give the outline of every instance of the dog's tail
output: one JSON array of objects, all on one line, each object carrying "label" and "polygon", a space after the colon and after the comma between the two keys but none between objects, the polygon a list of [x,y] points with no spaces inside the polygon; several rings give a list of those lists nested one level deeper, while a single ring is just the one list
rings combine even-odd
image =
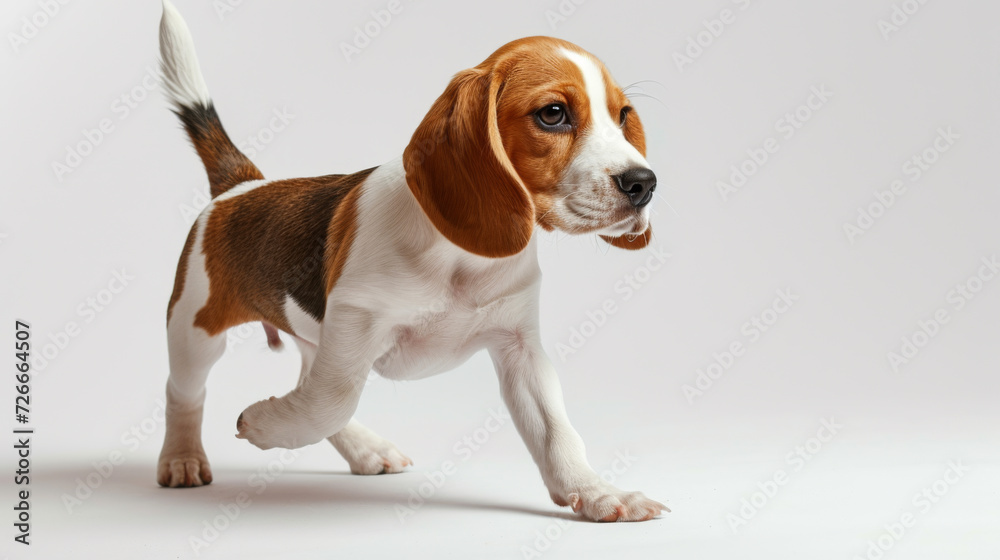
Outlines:
[{"label": "dog's tail", "polygon": [[261,172],[232,142],[223,128],[210,97],[200,69],[191,34],[181,15],[169,0],[163,0],[163,13],[160,25],[159,35],[161,66],[165,88],[174,111],[179,117],[206,169],[209,178],[211,197],[216,197],[236,185],[249,180],[263,179]]}]

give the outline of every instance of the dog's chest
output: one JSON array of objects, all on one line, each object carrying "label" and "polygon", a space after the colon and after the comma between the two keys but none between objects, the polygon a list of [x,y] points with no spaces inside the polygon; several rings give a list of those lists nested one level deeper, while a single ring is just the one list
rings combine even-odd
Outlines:
[{"label": "dog's chest", "polygon": [[483,346],[482,341],[484,336],[501,326],[504,312],[519,296],[492,293],[473,282],[458,281],[450,284],[447,289],[435,294],[428,294],[423,304],[410,312],[408,317],[393,326],[390,342],[391,346],[375,363],[375,369],[383,376],[395,379],[417,379],[446,371],[458,365]]}]

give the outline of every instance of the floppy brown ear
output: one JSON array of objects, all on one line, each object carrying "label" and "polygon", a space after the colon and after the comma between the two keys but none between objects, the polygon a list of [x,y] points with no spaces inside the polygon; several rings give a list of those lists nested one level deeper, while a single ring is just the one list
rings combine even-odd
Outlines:
[{"label": "floppy brown ear", "polygon": [[526,188],[522,183],[504,149],[497,123],[497,100],[502,81],[497,71],[475,68],[458,73],[434,104],[415,132],[403,155],[407,183],[425,213],[439,231],[452,242],[469,252],[488,257],[505,257],[518,253],[527,246],[533,231],[535,208]]},{"label": "floppy brown ear", "polygon": [[616,247],[628,250],[635,250],[645,248],[650,242],[652,238],[651,224],[642,234],[628,234],[616,237],[600,236],[603,240]]}]

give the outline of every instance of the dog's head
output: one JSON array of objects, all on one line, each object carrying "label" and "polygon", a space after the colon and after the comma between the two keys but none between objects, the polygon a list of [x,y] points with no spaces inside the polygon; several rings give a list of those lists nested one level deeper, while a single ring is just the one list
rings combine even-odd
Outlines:
[{"label": "dog's head", "polygon": [[459,73],[430,109],[403,154],[407,184],[436,228],[452,242],[473,253],[490,257],[515,255],[527,246],[536,223],[547,230],[558,229],[572,234],[597,233],[614,246],[629,249],[645,248],[651,237],[648,206],[657,181],[646,160],[644,130],[630,102],[599,60],[571,43],[549,37],[533,37],[510,42],[474,68]]}]

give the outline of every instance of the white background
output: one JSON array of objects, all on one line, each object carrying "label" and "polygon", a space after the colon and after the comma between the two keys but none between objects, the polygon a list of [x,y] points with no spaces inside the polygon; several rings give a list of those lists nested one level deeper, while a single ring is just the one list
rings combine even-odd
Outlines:
[{"label": "white background", "polygon": [[[156,86],[146,91],[143,75],[157,64],[158,2],[70,2],[25,42],[11,41],[42,8],[33,0],[3,3],[3,177],[0,229],[1,338],[13,342],[13,319],[30,320],[37,349],[53,357],[33,373],[32,547],[13,543],[13,441],[2,444],[2,553],[12,558],[400,558],[593,558],[646,554],[684,558],[996,558],[1000,551],[1000,457],[998,432],[1000,279],[977,283],[981,260],[1000,253],[1000,198],[996,178],[1000,92],[1000,5],[984,0],[929,1],[894,32],[879,30],[894,14],[890,0],[649,2],[589,0],[558,21],[559,2],[410,2],[350,61],[341,50],[386,2],[245,2],[220,16],[218,2],[179,0],[222,120],[237,144],[252,135],[271,140],[252,158],[269,178],[357,171],[395,157],[449,78],[515,37],[544,34],[566,38],[597,54],[635,97],[659,185],[651,251],[625,254],[589,239],[542,235],[542,335],[561,373],[569,412],[596,469],[669,505],[674,511],[648,523],[604,525],[581,522],[552,503],[509,420],[484,439],[490,411],[502,406],[488,358],[480,354],[454,372],[415,384],[372,380],[358,415],[417,462],[405,475],[350,477],[345,462],[326,444],[306,448],[288,464],[233,437],[237,414],[255,400],[290,390],[299,371],[295,350],[270,354],[259,328],[245,329],[210,377],[204,436],[217,482],[197,490],[159,490],[153,476],[163,428],[156,419],[167,371],[164,317],[177,257],[193,217],[184,214],[208,189],[203,169]],[[736,193],[723,199],[717,186],[771,137],[781,146]],[[850,239],[843,229],[898,179],[907,189],[863,234]],[[910,362],[894,370],[888,358],[940,308],[948,317]],[[687,398],[684,390],[735,341],[746,350],[698,396]],[[743,324],[770,308],[777,289],[799,298],[753,343]],[[402,522],[397,509],[447,460],[458,469]],[[903,167],[950,127],[957,139],[918,180]],[[790,138],[779,121],[808,101],[813,86],[833,93]],[[54,171],[104,118],[114,126],[69,173]],[[123,269],[134,279],[99,312],[81,310]],[[959,310],[948,293],[969,281],[980,291]],[[233,522],[218,517],[243,492],[252,500]],[[585,322],[608,299],[618,309],[596,329]],[[725,8],[736,18],[714,38],[705,29]],[[295,115],[282,131],[264,132],[275,109]],[[643,269],[654,248],[671,255],[657,271]],[[676,62],[700,32],[703,45],[688,64]],[[842,426],[825,444],[811,439],[830,421]],[[8,377],[2,392],[13,422],[13,380]],[[941,483],[951,462],[964,465],[962,477]],[[915,523],[891,537],[890,528],[909,512]],[[566,358],[574,329],[588,334]],[[463,437],[488,440],[467,455]],[[764,496],[778,470],[786,483]],[[626,300],[627,277],[643,280]],[[80,328],[75,337],[60,335],[71,320]],[[277,474],[261,489],[261,468]],[[915,499],[927,487],[935,503]],[[195,553],[192,536],[210,545]]]}]

